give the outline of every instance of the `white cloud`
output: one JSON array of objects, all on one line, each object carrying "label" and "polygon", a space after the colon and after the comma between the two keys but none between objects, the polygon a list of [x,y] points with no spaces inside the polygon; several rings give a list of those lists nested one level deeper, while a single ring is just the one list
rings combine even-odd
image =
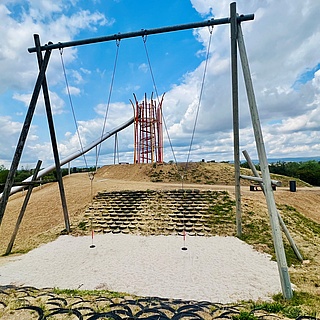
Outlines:
[{"label": "white cloud", "polygon": [[46,0],[33,0],[32,3],[32,7],[29,8],[29,10],[28,15],[32,17],[33,19],[38,20],[43,19],[47,17],[49,17],[54,13],[60,12],[63,10],[61,2],[50,2]]},{"label": "white cloud", "polygon": [[[28,106],[35,81],[38,74],[38,66],[36,56],[27,52],[27,48],[34,46],[32,34],[40,34],[42,43],[53,41],[67,41],[72,39],[83,29],[95,31],[98,26],[107,26],[113,23],[112,19],[108,20],[103,13],[93,12],[76,7],[77,1],[69,1],[61,0],[54,2],[43,0],[28,1],[24,0],[1,1],[0,8],[0,31],[1,35],[0,52],[0,68],[1,72],[0,83],[0,95],[11,95],[14,102],[10,109],[11,114],[22,115],[21,109],[17,101],[22,102],[24,106]],[[2,113],[1,120],[6,119],[8,124],[1,127],[0,144],[0,161],[13,157],[15,138],[17,139],[17,132],[11,134],[12,139],[7,139],[7,134],[3,131],[23,126],[19,123],[9,120]],[[29,144],[24,154],[23,161],[34,158],[37,151],[44,155],[48,154],[47,143],[43,141],[42,127],[33,130],[39,130],[38,135],[30,133],[28,137]],[[61,68],[60,53],[56,51],[52,53],[47,73],[47,78],[51,88],[64,82],[63,75]],[[50,90],[50,96],[53,114],[58,115],[63,113],[65,103],[55,90]],[[79,71],[68,70],[71,75],[70,82],[77,85],[84,82],[83,76],[92,72],[83,68]],[[65,64],[71,63],[77,57],[77,50],[73,48],[62,52]],[[45,114],[42,93],[40,93],[39,102],[36,108],[36,114]],[[70,89],[72,95],[79,95],[80,89],[71,84]],[[13,145],[8,148],[8,143]],[[8,104],[5,100],[2,104]]]},{"label": "white cloud", "polygon": [[[49,91],[51,110],[52,110],[52,114],[60,114],[63,112],[64,104],[64,100],[59,97],[56,92],[51,92]],[[13,94],[13,99],[17,100],[24,103],[25,106],[28,107],[30,103],[31,99],[31,94]],[[44,100],[43,96],[40,91],[40,93],[37,104],[36,109],[36,114],[46,114]]]},{"label": "white cloud", "polygon": [[[86,81],[84,79],[83,76],[84,75],[88,75],[92,73],[90,71],[83,68],[82,68],[80,69],[81,73],[76,70],[71,70],[71,73],[73,81],[77,84],[80,84]],[[83,74],[83,75],[81,74],[82,72]]]},{"label": "white cloud", "polygon": [[[44,0],[42,1],[33,1],[27,4],[23,1],[29,12],[23,9],[19,16],[14,16],[4,4],[0,4],[0,19],[2,22],[0,26],[0,32],[2,36],[0,47],[0,67],[2,74],[0,81],[0,93],[10,88],[21,90],[29,89],[32,87],[38,72],[37,62],[34,54],[29,54],[26,49],[34,46],[32,34],[36,33],[41,35],[42,41],[46,42],[51,41],[66,41],[70,40],[83,28],[95,30],[97,25],[102,26],[114,23],[106,18],[103,14],[96,12],[92,13],[87,10],[78,10],[68,17],[63,13],[68,1],[51,2]],[[61,68],[59,54],[53,54],[51,60],[48,77],[55,78],[56,74],[51,76],[50,71],[53,72],[57,67]],[[64,51],[64,60],[67,64],[74,59],[76,55],[76,49],[72,49]]]},{"label": "white cloud", "polygon": [[96,25],[104,26],[113,23],[113,21],[108,21],[102,14],[97,12],[93,13],[87,10],[81,10],[70,17],[63,15],[57,20],[53,24],[53,30],[60,28],[60,24],[66,28],[71,35],[77,34],[80,29],[89,29],[96,32]]},{"label": "white cloud", "polygon": [[[317,91],[318,89],[319,94],[320,92],[320,70],[317,70],[314,75],[314,78],[312,80],[312,84]],[[317,100],[319,101],[318,98]]]},{"label": "white cloud", "polygon": [[80,95],[81,91],[79,88],[72,86],[68,86],[68,88],[65,88],[65,92],[63,93],[68,94],[76,96]]},{"label": "white cloud", "polygon": [[[18,122],[14,121],[8,116],[1,116],[0,119],[1,136],[0,138],[1,146],[0,163],[4,165],[5,167],[9,168],[12,160],[12,154],[16,148],[17,142],[19,138],[21,129],[22,129],[22,124]],[[37,139],[35,132],[36,127],[32,125],[30,129],[30,133],[28,136],[28,141],[33,141]]]},{"label": "white cloud", "polygon": [[[319,71],[315,73],[314,78],[298,87],[294,85],[306,71],[311,70],[320,62],[316,47],[320,40],[320,28],[316,16],[320,8],[320,4],[313,2],[297,1],[293,7],[289,0],[280,2],[273,0],[261,2],[237,0],[238,12],[246,14],[255,13],[255,21],[241,23],[245,40],[261,122],[268,141],[272,145],[266,147],[270,154],[283,156],[286,149],[287,155],[304,156],[306,153],[304,140],[308,137],[317,146],[319,127]],[[229,26],[215,26],[213,35],[210,60],[196,134],[205,140],[204,135],[220,140],[223,132],[231,132],[232,126],[230,75],[230,45]],[[182,85],[175,86],[168,95],[172,100],[171,105],[177,106],[178,102],[183,101],[185,108],[172,116],[173,123],[169,130],[173,136],[177,137],[190,132],[191,125],[194,120],[194,110],[198,93],[201,74],[200,67],[187,77]],[[229,16],[229,3],[211,0],[192,0],[193,7],[200,13],[209,17],[213,15],[217,18]],[[240,95],[240,124],[242,128],[241,134],[245,135],[245,127],[251,128],[251,121],[241,73],[241,66],[239,63]],[[207,48],[210,33],[204,28],[196,31],[196,38]],[[304,131],[303,138],[292,143],[288,135],[298,131]],[[310,142],[307,148],[315,155],[319,155],[318,148],[313,148]],[[249,147],[253,151],[254,144],[248,145],[244,142],[244,147]],[[239,137],[243,144],[245,136]],[[215,142],[210,142],[214,149]]]},{"label": "white cloud", "polygon": [[[96,106],[95,110],[98,116],[98,117],[84,121],[82,120],[77,121],[78,133],[66,132],[64,137],[65,139],[59,143],[59,150],[62,157],[65,157],[81,149],[81,145],[83,148],[103,135],[102,129],[104,125],[105,127],[104,133],[109,132],[128,120],[133,116],[133,110],[131,105],[122,103],[113,103],[109,105],[107,122],[104,122],[104,118],[107,106],[106,104],[100,104]],[[126,133],[120,132],[121,141],[121,145],[124,146],[127,152],[130,144],[132,144],[133,138],[133,130],[131,126]],[[108,141],[104,143],[101,149],[102,156],[113,151],[114,145],[113,138],[111,143]],[[94,150],[88,158],[92,163],[95,162]]]},{"label": "white cloud", "polygon": [[149,70],[149,68],[147,64],[145,63],[143,63],[139,65],[138,69],[144,73],[147,73]]}]

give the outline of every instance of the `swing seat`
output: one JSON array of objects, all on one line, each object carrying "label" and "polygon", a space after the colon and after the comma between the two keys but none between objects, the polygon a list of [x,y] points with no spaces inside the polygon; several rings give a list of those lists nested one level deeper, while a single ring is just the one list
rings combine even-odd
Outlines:
[{"label": "swing seat", "polygon": [[253,184],[255,185],[250,185],[250,191],[262,191],[260,185],[258,184]]},{"label": "swing seat", "polygon": [[[262,191],[261,186],[258,184],[253,184],[255,185],[250,185],[250,191]],[[272,188],[275,192],[276,191],[276,187],[278,187],[274,184],[272,184]]]}]

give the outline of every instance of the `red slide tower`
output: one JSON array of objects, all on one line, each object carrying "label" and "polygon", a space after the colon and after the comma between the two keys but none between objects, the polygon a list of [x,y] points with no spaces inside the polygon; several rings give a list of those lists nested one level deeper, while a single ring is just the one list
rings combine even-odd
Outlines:
[{"label": "red slide tower", "polygon": [[134,93],[135,104],[131,100],[131,103],[134,109],[134,163],[163,163],[163,140],[162,117],[162,105],[164,94],[158,104],[153,98],[153,92],[150,101],[147,100],[147,95],[145,94],[144,100],[139,103]]}]

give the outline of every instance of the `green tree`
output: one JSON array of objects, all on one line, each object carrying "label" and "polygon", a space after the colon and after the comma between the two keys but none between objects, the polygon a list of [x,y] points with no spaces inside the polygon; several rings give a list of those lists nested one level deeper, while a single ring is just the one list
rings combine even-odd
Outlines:
[{"label": "green tree", "polygon": [[0,192],[2,192],[4,188],[4,185],[6,181],[9,171],[10,170],[8,170],[3,166],[5,165],[0,165]]},{"label": "green tree", "polygon": [[314,160],[310,161],[308,161],[301,164],[298,170],[298,174],[300,179],[309,183],[313,185],[320,186],[320,163]]},{"label": "green tree", "polygon": [[291,177],[300,179],[312,185],[320,186],[320,162],[313,160],[305,162],[281,162],[281,161],[271,164],[269,167],[271,173],[279,174]]}]

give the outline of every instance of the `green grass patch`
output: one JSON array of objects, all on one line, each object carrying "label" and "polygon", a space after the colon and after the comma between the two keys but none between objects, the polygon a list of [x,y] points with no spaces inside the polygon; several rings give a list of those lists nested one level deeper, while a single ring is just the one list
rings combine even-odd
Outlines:
[{"label": "green grass patch", "polygon": [[281,302],[275,301],[277,302],[268,302],[258,303],[254,305],[253,309],[256,310],[263,310],[269,313],[281,314],[289,318],[296,318],[302,315],[302,311],[300,307],[296,306],[288,305],[288,302],[284,303],[283,301]]},{"label": "green grass patch", "polygon": [[232,316],[232,320],[258,320],[258,317],[254,316],[255,315],[250,312],[245,311],[241,311],[239,315],[234,315]]},{"label": "green grass patch", "polygon": [[217,224],[224,224],[229,222],[233,224],[235,217],[234,219],[235,214],[234,213],[235,201],[231,200],[229,194],[225,191],[221,191],[219,192],[215,192],[207,198],[208,204],[209,204],[208,211],[210,215],[207,219],[208,224],[213,227]]},{"label": "green grass patch", "polygon": [[81,221],[80,223],[79,221],[78,228],[81,230],[86,231],[87,229],[87,223],[83,221]]},{"label": "green grass patch", "polygon": [[243,231],[242,235],[240,239],[251,245],[255,245],[262,244],[266,245],[266,253],[270,254],[270,255],[274,256],[274,252],[273,243],[271,232],[271,228],[267,220],[260,219],[260,220],[256,219],[252,220],[250,216],[243,216]]},{"label": "green grass patch", "polygon": [[[274,247],[271,230],[271,226],[266,221],[262,223],[258,223],[258,221],[254,221],[250,222],[246,222],[243,226],[243,231],[242,235],[240,239],[253,246],[257,245],[262,244],[266,245],[264,252],[271,255],[273,260],[276,260],[275,254]],[[301,263],[296,256],[293,250],[285,237],[283,238],[284,244],[284,248],[288,266],[296,265]]]},{"label": "green grass patch", "polygon": [[239,315],[232,315],[232,319],[237,320],[254,320],[263,318],[259,312],[260,311],[265,311],[268,315],[272,314],[283,317],[294,319],[305,316],[308,317],[313,317],[315,318],[319,316],[320,297],[306,292],[293,292],[293,297],[289,300],[284,299],[282,294],[280,293],[273,296],[273,301],[243,301],[242,304],[243,307]]},{"label": "green grass patch", "polygon": [[280,208],[279,209],[287,215],[289,216],[287,217],[293,219],[296,225],[299,225],[299,228],[301,228],[301,224],[304,228],[308,229],[316,235],[320,235],[320,224],[306,217],[297,211],[294,207],[287,205],[282,205],[278,207]]},{"label": "green grass patch", "polygon": [[273,298],[275,302],[283,306],[283,310],[282,313],[288,317],[297,318],[295,317],[306,315],[316,317],[320,315],[319,311],[320,301],[320,296],[307,292],[298,292],[294,291],[292,299],[288,300],[284,299],[281,294],[274,295]]},{"label": "green grass patch", "polygon": [[[267,215],[264,217],[256,218],[256,214],[252,211],[243,214],[242,221],[243,231],[241,239],[247,243],[254,246],[262,244],[265,245],[263,251],[271,255],[273,260],[275,260],[275,254],[271,227],[269,219]],[[315,229],[317,224],[304,217],[300,214],[293,208],[288,209],[286,208],[284,209],[290,210],[290,213],[284,212],[283,208],[288,206],[281,206],[282,210],[281,214],[288,228],[290,227],[294,228],[298,225],[301,230],[305,230],[305,232],[311,229],[307,226],[310,224]],[[284,233],[282,233],[283,237],[283,241],[285,253],[287,259],[287,263],[289,266],[296,265],[301,263],[296,256],[287,239]],[[300,253],[304,256],[302,251],[300,249]],[[297,216],[299,219],[298,221],[297,218],[293,218]],[[289,220],[287,222],[286,216]]]}]

